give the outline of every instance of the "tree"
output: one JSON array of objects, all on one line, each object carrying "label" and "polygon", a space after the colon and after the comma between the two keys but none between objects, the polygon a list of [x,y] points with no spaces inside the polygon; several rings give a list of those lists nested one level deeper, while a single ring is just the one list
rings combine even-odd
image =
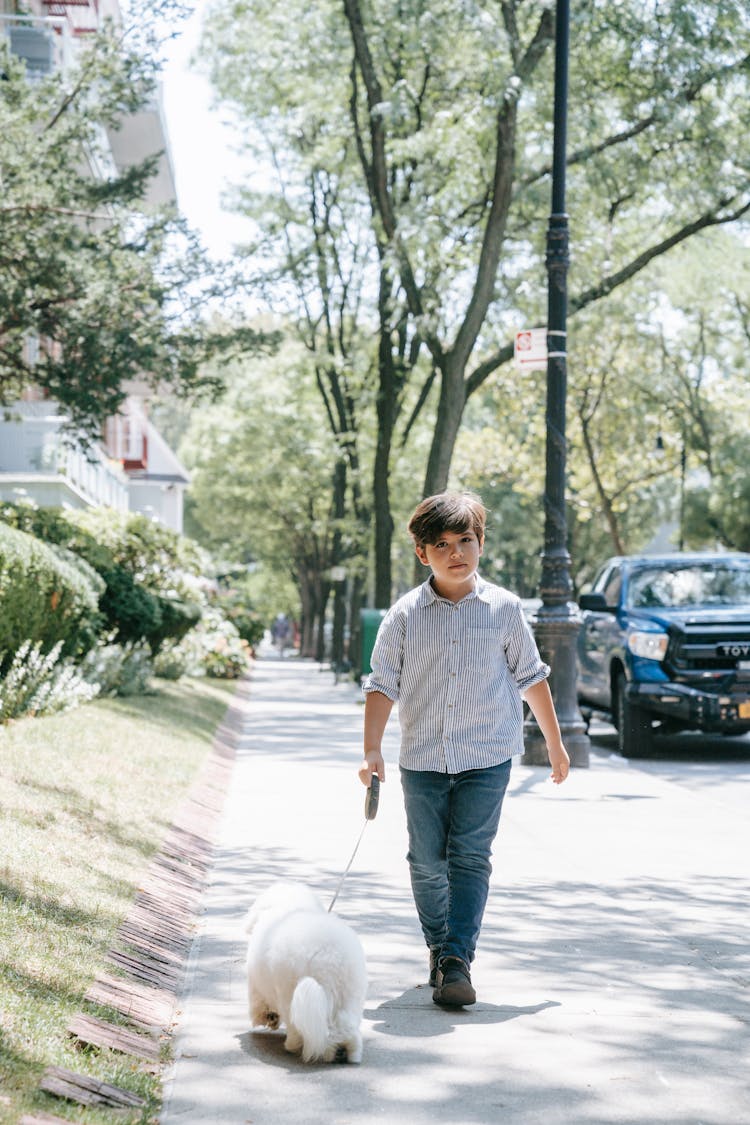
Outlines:
[{"label": "tree", "polygon": [[[265,25],[234,22],[232,11],[218,12],[208,31],[214,79],[226,98],[248,108],[259,106],[256,127],[243,141],[260,164],[268,164],[273,183],[271,190],[245,184],[236,194],[237,206],[256,221],[261,234],[247,252],[260,267],[262,296],[296,333],[315,360],[316,378],[327,420],[340,452],[333,471],[338,519],[348,515],[371,534],[374,545],[374,592],[377,605],[389,603],[392,585],[391,542],[393,523],[389,485],[396,423],[404,406],[408,379],[420,357],[420,341],[408,325],[398,281],[384,241],[372,239],[367,203],[362,194],[347,113],[334,115],[314,105],[308,115],[296,112],[299,91],[274,63],[279,42],[276,23],[286,14],[268,10]],[[370,485],[362,475],[361,430],[373,404],[378,422]],[[226,53],[226,32],[232,22],[232,57],[242,56],[261,63],[275,79],[268,84],[248,79],[248,71],[231,66]],[[279,97],[288,99],[292,112],[280,119],[276,110]],[[355,585],[350,617],[357,619],[358,590]],[[325,16],[317,28],[323,42],[328,38]],[[427,374],[427,390],[435,374]],[[351,568],[352,559],[339,559]]]},{"label": "tree", "polygon": [[204,359],[218,351],[257,346],[260,338],[248,330],[215,329],[200,315],[208,296],[220,289],[196,238],[170,208],[145,213],[142,203],[145,185],[154,172],[155,158],[123,172],[94,173],[93,168],[109,168],[101,138],[104,127],[114,126],[144,105],[153,93],[158,71],[157,58],[143,53],[150,43],[148,29],[131,45],[127,33],[108,27],[82,45],[74,70],[35,81],[27,80],[24,65],[3,47],[0,56],[0,174],[3,189],[0,204],[0,403],[12,403],[26,386],[33,383],[61,403],[73,430],[97,437],[105,417],[115,413],[125,397],[124,383],[135,378],[176,386],[184,393],[214,388],[203,372]]},{"label": "tree", "polygon": [[[413,316],[436,325],[424,337],[441,375],[441,391],[425,486],[427,492],[444,487],[466,400],[511,355],[511,342],[492,348],[491,335],[518,305],[518,264],[524,250],[539,251],[545,216],[539,191],[551,168],[538,155],[548,150],[550,81],[541,66],[552,40],[551,5],[505,0],[500,6],[501,28],[484,5],[472,7],[473,20],[456,6],[400,7],[401,21],[387,5],[365,11],[359,0],[343,0],[353,42],[355,83],[358,75],[366,94],[354,120],[364,174],[377,219],[389,237]],[[746,85],[750,26],[745,6],[737,3],[664,3],[656,14],[639,4],[607,4],[592,0],[578,6],[573,33],[571,195],[587,205],[573,229],[574,247],[580,232],[583,251],[574,267],[571,309],[575,313],[610,294],[666,252],[704,228],[739,220],[750,208],[750,176],[734,155],[738,119],[733,115],[717,129],[717,109]],[[474,141],[474,167],[460,169],[469,191],[452,180],[441,190],[439,176],[447,164],[445,118]],[[396,173],[408,149],[413,162],[407,190]],[[493,42],[498,51],[467,51],[479,33]],[[442,236],[438,256],[430,228],[438,223]],[[584,284],[581,266],[598,280]],[[470,74],[460,68],[466,58],[474,64]]]},{"label": "tree", "polygon": [[[256,254],[282,258],[285,284],[279,297],[272,288],[266,290],[269,307],[290,317],[286,322],[310,357],[326,423],[334,442],[335,453],[330,462],[333,532],[331,567],[349,570],[350,620],[356,620],[362,599],[367,570],[362,558],[362,540],[370,521],[371,504],[363,483],[361,442],[362,402],[369,397],[370,359],[363,341],[359,313],[368,260],[358,224],[352,220],[351,186],[344,167],[333,158],[324,169],[308,154],[326,140],[318,123],[313,123],[310,134],[300,138],[298,190],[288,189],[285,175],[278,176],[278,198],[269,205],[279,210],[279,225],[273,224],[256,247]],[[346,612],[344,585],[340,581],[334,585],[333,663],[342,663]],[[250,210],[269,207],[267,195],[259,201],[246,193]],[[363,532],[345,537],[342,530],[348,519]],[[266,149],[274,158],[276,154],[275,139],[268,137]],[[287,308],[290,292],[295,300],[293,311]]]},{"label": "tree", "polygon": [[351,525],[338,520],[332,498],[330,467],[336,456],[336,442],[324,424],[315,386],[314,365],[298,345],[286,344],[275,358],[258,361],[237,361],[224,373],[229,389],[220,403],[196,413],[181,446],[181,454],[192,471],[190,531],[223,558],[264,565],[272,572],[289,575],[297,590],[301,609],[302,654],[323,659],[323,624],[331,587],[330,568],[341,537],[345,554],[350,548]]},{"label": "tree", "polygon": [[[750,426],[746,418],[747,377],[745,323],[750,281],[744,248],[725,231],[700,234],[661,263],[656,278],[638,277],[604,303],[580,312],[569,352],[569,522],[576,588],[580,589],[607,556],[641,550],[656,538],[695,547],[721,546],[745,549],[748,544],[744,454]],[[533,510],[542,486],[544,422],[544,380],[540,374],[498,370],[473,399],[466,413],[452,469],[457,479],[479,490],[491,506],[486,558],[506,584],[525,593],[534,582],[532,561],[541,540],[539,513]]]},{"label": "tree", "polygon": [[747,353],[750,306],[750,275],[744,246],[720,231],[695,241],[694,245],[675,257],[670,269],[663,270],[663,287],[674,311],[671,326],[660,334],[659,358],[673,389],[671,399],[664,407],[666,452],[671,464],[672,480],[679,483],[674,507],[681,541],[690,546],[718,545],[741,550],[750,549],[750,525],[746,476],[746,452],[750,428],[746,408],[748,377]]},{"label": "tree", "polygon": [[[406,381],[423,372],[425,393],[413,396],[417,410],[429,403],[435,419],[423,490],[428,493],[445,487],[467,402],[511,358],[513,329],[543,320],[545,281],[540,267],[549,204],[552,5],[521,0],[465,4],[346,0],[317,4],[313,14],[296,0],[283,7],[224,0],[211,27],[215,74],[222,94],[255,129],[273,131],[282,141],[307,134],[312,121],[322,122],[329,146],[314,150],[317,160],[356,152],[375,247],[392,280],[385,301],[375,278],[369,294],[373,325],[397,330],[420,361],[399,368],[400,383],[388,379],[388,349],[379,352],[379,386],[391,408],[381,410],[379,436],[384,454],[377,480],[385,480]],[[750,17],[740,0],[666,0],[658,6],[585,0],[576,6],[572,32],[569,188],[574,256],[570,279],[572,317],[604,300],[698,232],[742,220],[750,207],[750,175],[737,154],[736,137],[748,131],[747,67]],[[286,167],[286,149],[276,159]]]}]

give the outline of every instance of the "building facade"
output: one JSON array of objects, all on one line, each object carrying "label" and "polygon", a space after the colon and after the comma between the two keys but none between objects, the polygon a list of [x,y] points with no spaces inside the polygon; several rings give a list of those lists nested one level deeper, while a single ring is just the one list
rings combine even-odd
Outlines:
[{"label": "building facade", "polygon": [[[27,498],[42,506],[79,507],[106,506],[122,512],[139,511],[181,533],[184,494],[190,476],[148,417],[148,397],[134,388],[117,417],[108,420],[100,442],[84,447],[66,428],[66,420],[56,403],[30,387],[18,401],[0,406],[0,500],[11,501]],[[30,0],[22,5],[11,0],[0,0],[0,35],[5,38],[13,54],[24,60],[29,82],[71,66],[80,43],[104,21],[122,22],[118,0]],[[99,153],[89,161],[88,172],[94,177],[121,172],[158,153],[157,173],[149,182],[143,202],[144,207],[174,202],[176,194],[167,134],[159,95],[148,106],[103,131]],[[27,348],[38,346],[38,341],[27,340]]]}]

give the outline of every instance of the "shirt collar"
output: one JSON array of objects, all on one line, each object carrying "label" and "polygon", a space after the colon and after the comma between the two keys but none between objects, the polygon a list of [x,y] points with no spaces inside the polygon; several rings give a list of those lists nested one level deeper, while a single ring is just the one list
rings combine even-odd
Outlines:
[{"label": "shirt collar", "polygon": [[[490,601],[490,592],[491,586],[477,573],[475,576],[475,590],[464,596],[458,604],[476,597],[486,602]],[[437,601],[446,601],[447,599],[441,598],[432,585],[432,576],[422,584],[417,604],[421,607]]]}]

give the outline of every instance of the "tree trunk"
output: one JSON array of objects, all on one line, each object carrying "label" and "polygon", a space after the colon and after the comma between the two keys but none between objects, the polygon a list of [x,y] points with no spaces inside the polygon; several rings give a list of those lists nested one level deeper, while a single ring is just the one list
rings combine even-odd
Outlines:
[{"label": "tree trunk", "polygon": [[[333,498],[332,503],[334,526],[331,549],[331,566],[337,568],[342,567],[342,537],[341,528],[346,517],[346,496],[347,466],[343,458],[339,458],[334,468],[333,479]],[[330,657],[332,666],[336,671],[342,665],[344,656],[345,604],[345,579],[333,576],[334,606],[331,650]]]},{"label": "tree trunk", "polygon": [[374,598],[376,608],[388,608],[391,602],[392,590],[392,578],[391,551],[394,526],[390,508],[389,479],[390,442],[385,450],[379,434],[378,447],[376,452],[373,487],[374,513],[374,555],[375,581]]},{"label": "tree trunk", "polygon": [[315,579],[317,607],[315,637],[315,659],[321,664],[325,659],[325,626],[326,610],[330,592],[330,582],[321,580],[318,574]]},{"label": "tree trunk", "polygon": [[588,425],[588,419],[579,414],[586,453],[592,475],[613,542],[615,555],[626,555],[625,546],[621,538],[618,520],[611,501],[605,490],[599,473]]},{"label": "tree trunk", "polygon": [[358,680],[362,673],[361,662],[361,634],[360,611],[363,607],[365,582],[363,576],[354,574],[349,587],[349,617],[350,633],[347,653],[349,662],[354,675]]},{"label": "tree trunk", "polygon": [[449,354],[441,371],[440,397],[424,484],[424,496],[429,496],[441,492],[447,488],[451,463],[466,401],[466,392],[463,367],[458,365],[453,356]]},{"label": "tree trunk", "polygon": [[[453,355],[446,357],[447,361],[441,373],[440,397],[423,490],[423,497],[432,496],[447,489],[451,463],[466,401],[466,391],[462,369],[455,362]],[[428,571],[417,558],[414,565],[413,581],[416,586],[425,580]]]},{"label": "tree trunk", "polygon": [[375,608],[388,608],[391,602],[392,586],[392,574],[391,551],[393,531],[393,522],[390,505],[390,461],[393,435],[398,409],[396,377],[389,324],[387,298],[389,288],[387,275],[381,264],[380,297],[379,385],[376,404],[377,418],[377,438],[374,465],[373,488],[374,522]]},{"label": "tree trunk", "polygon": [[311,588],[303,575],[298,575],[297,582],[301,605],[300,640],[300,656],[309,658],[313,656],[315,650],[314,643],[315,609]]}]

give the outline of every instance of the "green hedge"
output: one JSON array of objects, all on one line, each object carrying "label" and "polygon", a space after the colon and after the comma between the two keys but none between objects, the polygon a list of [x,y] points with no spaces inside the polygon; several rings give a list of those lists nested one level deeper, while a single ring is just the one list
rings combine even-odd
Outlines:
[{"label": "green hedge", "polygon": [[124,644],[145,641],[155,655],[166,639],[179,640],[200,620],[201,606],[181,584],[180,575],[196,571],[201,563],[196,549],[173,532],[138,514],[122,514],[106,509],[63,511],[56,509],[38,509],[29,505],[8,503],[0,507],[0,516],[10,524],[23,529],[49,544],[58,544],[88,563],[105,580],[99,603],[105,629],[114,632],[118,642]]},{"label": "green hedge", "polygon": [[7,666],[16,651],[24,641],[39,642],[43,651],[48,651],[59,641],[63,641],[63,655],[80,656],[94,646],[102,623],[98,605],[105,584],[90,567],[67,551],[43,543],[31,535],[0,522],[0,652],[3,666]]},{"label": "green hedge", "polygon": [[159,624],[148,634],[147,640],[154,655],[158,652],[165,641],[169,640],[177,643],[192,629],[198,624],[202,616],[201,607],[196,603],[178,599],[159,596],[158,601],[161,619]]}]

